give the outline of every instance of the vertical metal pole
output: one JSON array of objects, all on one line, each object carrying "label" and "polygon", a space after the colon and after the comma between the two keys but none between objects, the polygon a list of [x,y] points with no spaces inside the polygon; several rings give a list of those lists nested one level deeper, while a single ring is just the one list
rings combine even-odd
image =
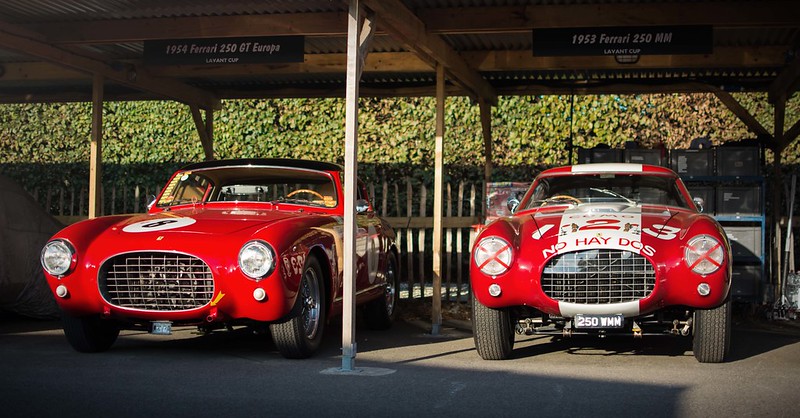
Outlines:
[{"label": "vertical metal pole", "polygon": [[359,0],[351,0],[349,6],[347,45],[346,115],[345,138],[344,226],[343,236],[344,252],[344,279],[342,343],[342,371],[353,371],[357,349],[355,338],[355,306],[356,250],[355,239],[356,235],[355,208],[357,168],[358,140],[357,136],[358,124],[359,71],[358,70],[360,54],[359,44],[360,38],[359,12],[360,8]]},{"label": "vertical metal pole", "polygon": [[443,140],[445,128],[444,118],[445,106],[445,81],[443,64],[439,63],[436,68],[436,110],[435,133],[435,167],[434,190],[433,265],[432,325],[432,335],[439,335],[442,321],[442,310],[441,291],[442,279],[441,275],[442,269],[442,241],[443,193]]},{"label": "vertical metal pole", "polygon": [[101,178],[102,180],[102,169],[101,165],[102,157],[102,119],[104,88],[104,79],[102,75],[95,74],[93,78],[92,109],[92,126],[90,152],[89,195],[89,199],[88,218],[94,218],[101,215],[102,195]]}]

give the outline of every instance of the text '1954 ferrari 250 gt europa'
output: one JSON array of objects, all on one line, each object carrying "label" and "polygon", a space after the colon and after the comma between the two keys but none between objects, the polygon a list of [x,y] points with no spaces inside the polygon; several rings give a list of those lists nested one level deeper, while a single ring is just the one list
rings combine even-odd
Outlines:
[{"label": "text '1954 ferrari 250 gt europa'", "polygon": [[[197,163],[181,169],[172,176],[146,214],[105,216],[70,225],[51,238],[42,251],[41,259],[48,282],[63,313],[64,332],[71,346],[82,353],[108,350],[116,340],[121,329],[143,329],[155,334],[168,334],[178,325],[196,326],[205,332],[237,326],[269,327],[276,348],[286,358],[305,358],[318,349],[328,317],[343,312],[343,174],[341,166],[322,162],[276,159],[239,159]],[[356,304],[364,306],[365,322],[372,328],[388,328],[396,315],[398,258],[393,229],[375,214],[360,182],[356,194]]]},{"label": "text '1954 ferrari 250 gt europa'", "polygon": [[539,174],[521,200],[509,198],[512,216],[497,219],[484,227],[476,238],[470,265],[470,277],[473,294],[473,328],[477,352],[485,359],[506,359],[512,354],[515,333],[560,335],[591,334],[597,335],[626,334],[638,337],[655,334],[692,337],[694,357],[701,362],[722,362],[730,349],[731,305],[729,294],[731,275],[730,246],[720,224],[710,216],[701,213],[680,178],[672,171],[664,167],[635,164],[586,164],[549,169]]}]

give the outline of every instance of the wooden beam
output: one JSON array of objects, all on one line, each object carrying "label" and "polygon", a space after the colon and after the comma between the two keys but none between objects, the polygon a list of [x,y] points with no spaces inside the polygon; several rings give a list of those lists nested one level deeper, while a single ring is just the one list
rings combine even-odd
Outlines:
[{"label": "wooden beam", "polygon": [[363,0],[364,5],[375,12],[385,30],[405,43],[410,49],[430,58],[444,66],[451,78],[463,86],[474,96],[492,103],[497,103],[497,95],[494,89],[479,73],[469,66],[465,60],[440,37],[426,32],[425,24],[399,0]]},{"label": "wooden beam", "polygon": [[92,119],[90,154],[89,187],[89,194],[88,217],[91,219],[102,215],[102,146],[103,128],[102,130],[104,94],[103,96],[104,84],[104,79],[100,74],[93,76]]},{"label": "wooden beam", "polygon": [[[797,26],[798,3],[791,0],[719,2],[640,3],[633,7],[625,3],[599,4],[507,6],[501,7],[459,7],[418,9],[414,12],[432,34],[503,33],[528,31],[533,28],[671,25],[712,25],[719,27]],[[342,12],[307,13],[124,19],[115,19],[73,22],[51,22],[26,25],[27,29],[43,34],[52,42],[87,44],[134,42],[145,40],[168,39],[301,35],[310,36],[346,36],[347,14]]]},{"label": "wooden beam", "polygon": [[220,108],[221,104],[219,100],[208,92],[170,80],[153,78],[137,67],[109,63],[71,51],[59,48],[36,39],[39,35],[33,34],[26,36],[20,35],[21,29],[5,23],[0,23],[0,47],[28,56],[34,57],[75,70],[90,74],[101,75],[106,79],[149,92],[157,95],[187,103],[192,103],[204,108]]},{"label": "wooden beam", "polygon": [[[493,168],[492,132],[491,127],[491,106],[486,102],[481,100],[478,102],[479,106],[480,118],[484,147],[485,158],[484,167],[484,188],[487,186],[491,179]],[[481,199],[482,203],[482,213],[485,219],[487,213],[486,199]],[[484,189],[484,193],[486,193],[486,189]]]},{"label": "wooden beam", "polygon": [[790,144],[797,139],[800,134],[800,120],[797,120],[791,128],[785,131],[784,135],[784,139],[787,145]]},{"label": "wooden beam", "polygon": [[250,15],[181,17],[129,19],[118,19],[70,22],[54,22],[26,25],[27,29],[45,35],[51,42],[70,44],[92,44],[138,42],[146,40],[173,39],[242,37],[253,36],[278,36],[295,35],[318,36],[345,36],[347,28],[347,13],[337,12],[272,14]]},{"label": "wooden beam", "polygon": [[211,110],[207,111],[205,121],[203,120],[200,109],[194,105],[189,105],[194,123],[200,139],[204,152],[206,161],[214,160],[215,158],[213,144],[213,111]]},{"label": "wooden beam", "polygon": [[711,92],[715,94],[719,100],[745,124],[750,130],[756,134],[772,137],[772,136],[761,123],[756,120],[754,116],[747,111],[730,93],[717,88],[710,88]]},{"label": "wooden beam", "polygon": [[713,25],[717,27],[797,26],[797,17],[800,13],[800,5],[794,0],[776,0],[756,1],[744,1],[719,3],[711,2],[687,2],[667,3],[663,2],[639,3],[634,7],[626,3],[613,3],[561,5],[543,5],[492,7],[459,7],[416,10],[417,15],[428,27],[429,32],[439,34],[503,32],[525,31],[536,28],[599,27],[671,25]]},{"label": "wooden beam", "polygon": [[433,247],[433,271],[432,320],[432,335],[439,335],[442,319],[442,304],[441,297],[442,275],[442,240],[443,230],[442,226],[444,193],[443,188],[443,145],[445,130],[445,76],[443,64],[438,64],[436,68],[436,103],[435,126],[434,180]]},{"label": "wooden beam", "polygon": [[[642,56],[637,64],[619,64],[611,57],[535,57],[528,51],[518,51],[502,50],[482,52],[465,52],[460,55],[477,70],[483,72],[499,71],[552,70],[604,70],[615,69],[624,70],[678,68],[780,68],[785,61],[785,47],[748,47],[744,48],[722,47],[716,48],[713,55],[664,55]],[[307,54],[303,63],[270,64],[223,66],[171,66],[155,67],[150,70],[151,74],[162,77],[182,77],[189,73],[193,77],[256,76],[286,74],[320,74],[341,73],[346,71],[346,54]],[[366,58],[363,68],[366,73],[393,72],[431,72],[431,66],[416,54],[409,52],[371,52]]]},{"label": "wooden beam", "polygon": [[784,99],[791,98],[793,94],[798,88],[798,84],[800,84],[800,58],[795,57],[791,63],[784,68],[778,76],[772,83],[769,89],[768,96],[770,103],[775,103],[782,96]]}]

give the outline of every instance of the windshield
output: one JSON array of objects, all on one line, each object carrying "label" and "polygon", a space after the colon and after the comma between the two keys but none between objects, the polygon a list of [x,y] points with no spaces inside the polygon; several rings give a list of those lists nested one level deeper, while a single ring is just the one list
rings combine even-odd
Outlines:
[{"label": "windshield", "polygon": [[337,207],[338,197],[332,176],[325,172],[309,170],[278,167],[225,167],[178,173],[166,188],[157,204],[160,208],[184,204],[214,202],[254,202],[287,203],[328,208]]},{"label": "windshield", "polygon": [[685,208],[689,208],[674,178],[669,176],[661,176],[634,174],[595,173],[591,174],[556,176],[541,178],[534,187],[533,195],[525,208],[534,208],[554,204],[612,203],[624,203],[632,205],[647,204],[675,206]]}]

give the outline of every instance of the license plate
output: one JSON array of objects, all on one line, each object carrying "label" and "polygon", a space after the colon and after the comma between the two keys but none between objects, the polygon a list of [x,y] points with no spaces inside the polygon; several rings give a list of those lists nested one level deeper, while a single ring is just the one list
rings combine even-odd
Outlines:
[{"label": "license plate", "polygon": [[591,329],[612,328],[622,328],[625,323],[624,317],[622,314],[598,315],[576,314],[574,320],[575,328]]},{"label": "license plate", "polygon": [[171,335],[171,322],[167,321],[153,321],[151,329],[151,334],[158,335]]}]

